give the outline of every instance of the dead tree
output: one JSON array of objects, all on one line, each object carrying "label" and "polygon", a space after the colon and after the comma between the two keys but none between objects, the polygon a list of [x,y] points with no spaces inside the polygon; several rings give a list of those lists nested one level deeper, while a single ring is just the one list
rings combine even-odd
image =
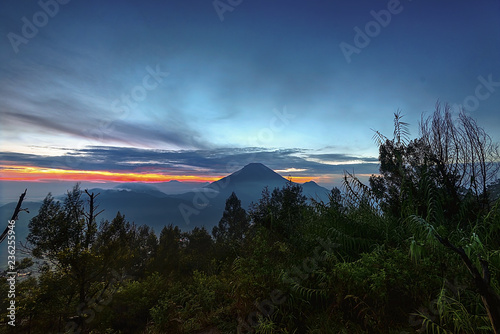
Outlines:
[{"label": "dead tree", "polygon": [[[21,209],[21,206],[27,191],[27,189],[25,189],[24,193],[21,194],[14,212],[10,221],[14,221],[18,219],[18,216],[19,212],[23,211],[30,212],[26,209]],[[8,224],[6,228],[0,236],[0,243],[3,242],[7,235],[9,230]]]},{"label": "dead tree", "polygon": [[97,210],[99,206],[95,204],[95,201],[96,197],[100,195],[100,193],[94,194],[93,192],[89,193],[87,189],[85,189],[85,193],[89,196],[89,213],[84,214],[87,220],[86,246],[88,248],[91,244],[93,240],[91,240],[95,234],[91,232],[95,232],[97,228],[96,225],[96,217],[101,214],[104,210],[97,212]]},{"label": "dead tree", "polygon": [[446,104],[443,109],[438,101],[432,116],[426,118],[422,117],[419,128],[422,139],[430,148],[436,159],[437,169],[449,193],[453,195],[460,189],[469,189],[480,205],[484,208],[489,208],[489,202],[487,186],[495,180],[500,170],[500,166],[498,162],[500,158],[499,147],[486,132],[472,117],[466,114],[464,110],[460,111],[457,118],[453,117],[451,107]]}]

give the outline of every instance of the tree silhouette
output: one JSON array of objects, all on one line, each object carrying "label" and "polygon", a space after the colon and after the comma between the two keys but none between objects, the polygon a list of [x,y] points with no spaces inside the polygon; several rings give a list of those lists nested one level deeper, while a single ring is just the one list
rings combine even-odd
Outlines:
[{"label": "tree silhouette", "polygon": [[493,142],[491,138],[482,127],[480,127],[474,119],[461,110],[456,118],[453,117],[450,106],[446,104],[443,109],[438,101],[433,115],[421,120],[420,127],[421,137],[429,147],[436,160],[441,179],[449,192],[455,189],[467,189],[474,196],[476,201],[484,208],[488,209],[490,204],[487,188],[498,176],[500,168],[499,162],[500,158],[498,144]]},{"label": "tree silhouette", "polygon": [[249,226],[249,223],[246,211],[241,206],[241,202],[233,191],[232,193],[226,201],[225,208],[223,215],[217,226],[213,227],[212,234],[217,243],[224,243],[226,244],[234,242],[240,242],[242,241]]},{"label": "tree silhouette", "polygon": [[303,210],[306,205],[306,198],[302,193],[302,186],[294,183],[289,180],[282,188],[275,188],[271,193],[265,188],[262,193],[262,196],[258,203],[253,203],[250,213],[251,221],[257,225],[261,225],[271,230],[276,232],[286,238],[290,238],[295,233],[297,225],[301,222]]},{"label": "tree silhouette", "polygon": [[158,249],[155,260],[154,266],[157,271],[167,276],[177,273],[179,269],[179,265],[181,238],[181,232],[178,226],[169,225],[164,227],[163,228],[160,233],[159,241],[158,245]]},{"label": "tree silhouette", "polygon": [[[29,223],[30,232],[27,238],[28,244],[32,251],[32,255],[37,258],[47,260],[75,285],[80,305],[85,305],[91,287],[91,283],[103,275],[102,267],[103,263],[99,263],[98,255],[92,251],[92,246],[97,236],[97,229],[95,225],[95,210],[93,200],[94,196],[90,196],[92,206],[87,214],[85,213],[84,202],[80,188],[78,183],[66,196],[63,205],[58,202],[49,194],[44,200],[38,214]],[[84,325],[83,313],[80,322],[80,326]]]}]

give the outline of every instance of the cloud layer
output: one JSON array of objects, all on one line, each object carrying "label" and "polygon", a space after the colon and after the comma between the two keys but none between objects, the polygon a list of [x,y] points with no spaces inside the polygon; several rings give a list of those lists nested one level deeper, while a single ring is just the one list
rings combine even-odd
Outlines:
[{"label": "cloud layer", "polygon": [[[220,17],[210,0],[180,1],[106,2],[91,0],[85,2],[71,1],[64,5],[20,45],[14,46],[8,36],[25,36],[27,22],[33,23],[34,14],[44,10],[37,2],[2,1],[0,4],[0,67],[0,140],[3,164],[90,170],[157,170],[180,174],[200,172],[225,174],[250,162],[260,162],[279,170],[303,170],[303,175],[339,174],[345,169],[363,174],[375,172],[377,148],[372,139],[372,129],[391,134],[393,113],[400,108],[414,135],[418,135],[417,124],[422,112],[431,113],[438,99],[456,106],[464,105],[496,141],[500,140],[500,41],[499,2],[492,0],[476,2],[400,0],[398,10],[384,25],[377,18],[388,10],[388,2],[361,1],[351,2],[246,1]],[[339,46],[344,42],[358,49],[347,59]],[[489,95],[475,96],[482,79],[491,77],[491,86],[478,90]]]},{"label": "cloud layer", "polygon": [[233,172],[250,163],[260,162],[275,170],[291,169],[291,175],[296,174],[312,177],[333,174],[341,174],[346,170],[361,174],[367,174],[376,173],[378,169],[377,158],[363,158],[339,154],[317,154],[301,149],[266,150],[262,148],[224,148],[208,150],[180,150],[170,151],[117,147],[91,147],[85,149],[70,151],[58,156],[42,156],[34,154],[0,152],[0,163],[5,166],[34,166],[53,169],[147,173],[156,173],[174,175],[185,175],[224,176]]}]

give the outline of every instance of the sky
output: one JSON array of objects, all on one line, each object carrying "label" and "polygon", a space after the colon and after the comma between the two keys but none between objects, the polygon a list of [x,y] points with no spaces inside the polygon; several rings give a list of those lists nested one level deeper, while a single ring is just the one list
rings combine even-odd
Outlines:
[{"label": "sky", "polygon": [[374,129],[392,137],[394,113],[400,109],[415,138],[422,113],[431,115],[437,102],[448,103],[457,111],[462,107],[498,142],[500,137],[500,1],[413,0],[367,1],[216,0],[112,1],[51,0],[31,1],[4,0],[0,2],[0,182],[6,192],[33,182],[79,181],[109,183],[137,181],[162,182],[171,180],[211,182],[252,162],[261,162],[283,175],[299,181],[313,180],[327,187],[335,186],[345,169],[363,177],[377,172],[378,149],[373,139]]}]

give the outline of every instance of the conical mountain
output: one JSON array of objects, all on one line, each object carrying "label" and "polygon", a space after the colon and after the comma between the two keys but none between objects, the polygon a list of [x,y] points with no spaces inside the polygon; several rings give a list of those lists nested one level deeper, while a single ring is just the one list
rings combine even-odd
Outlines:
[{"label": "conical mountain", "polygon": [[[246,209],[251,202],[256,202],[261,196],[262,191],[266,186],[271,191],[275,188],[282,188],[287,183],[287,179],[261,163],[252,163],[247,165],[240,170],[231,174],[230,175],[212,183],[204,188],[213,190],[219,193],[218,197],[227,198],[234,191]],[[311,181],[303,185],[303,193],[308,197],[323,200],[327,200],[327,196],[328,190]]]},{"label": "conical mountain", "polygon": [[217,181],[213,182],[206,187],[216,190],[222,189],[227,187],[231,184],[254,183],[262,184],[263,183],[270,187],[273,185],[284,184],[286,181],[286,179],[266,166],[260,163],[250,163],[239,170]]}]

